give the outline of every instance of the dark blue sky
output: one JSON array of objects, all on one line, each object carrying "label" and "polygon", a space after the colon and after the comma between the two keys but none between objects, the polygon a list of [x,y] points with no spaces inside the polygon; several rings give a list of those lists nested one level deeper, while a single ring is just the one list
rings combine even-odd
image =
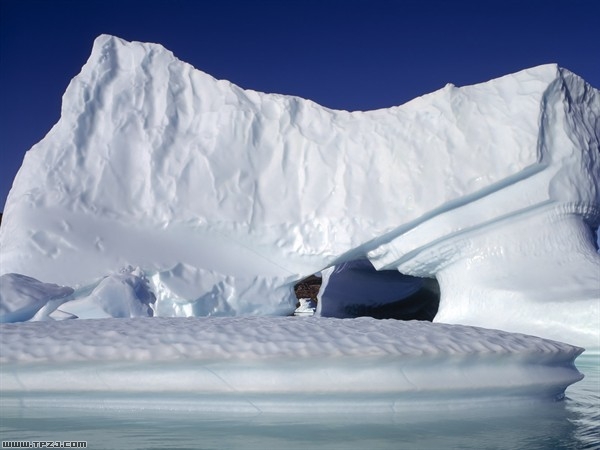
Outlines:
[{"label": "dark blue sky", "polygon": [[363,110],[394,106],[442,87],[449,82],[459,86],[481,82],[535,65],[556,62],[580,75],[596,87],[600,87],[600,0],[407,0],[256,0],[252,1],[206,0],[0,0],[0,203],[2,207],[25,152],[43,137],[58,120],[63,92],[88,58],[94,37],[105,32],[125,39],[161,43],[181,59],[218,78],[225,78],[243,87],[263,91],[297,95],[336,109]]}]

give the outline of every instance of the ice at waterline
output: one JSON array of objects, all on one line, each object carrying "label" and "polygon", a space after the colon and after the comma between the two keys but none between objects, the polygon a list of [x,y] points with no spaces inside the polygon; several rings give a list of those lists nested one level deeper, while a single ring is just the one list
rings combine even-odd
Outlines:
[{"label": "ice at waterline", "polygon": [[506,402],[560,399],[568,385],[583,378],[572,363],[583,349],[531,336],[472,327],[416,321],[379,320],[368,318],[349,319],[274,317],[232,317],[228,318],[156,318],[77,320],[2,325],[3,344],[1,354],[2,400],[5,405],[132,409],[184,409],[202,411],[272,412],[276,411],[349,412],[392,412],[413,402],[426,409],[442,403],[472,401]]},{"label": "ice at waterline", "polygon": [[[599,92],[577,76],[553,64],[537,67],[481,84],[458,88],[451,85],[398,107],[368,112],[335,111],[296,97],[254,92],[211,77],[178,60],[160,45],[126,41],[104,35],[96,39],[91,56],[64,94],[60,121],[27,154],[10,192],[0,233],[1,311],[3,321],[47,321],[2,326],[2,334],[31,333],[32,337],[53,329],[76,335],[86,323],[104,327],[149,323],[145,320],[84,322],[59,319],[155,316],[161,328],[180,316],[242,316],[240,326],[274,329],[300,326],[331,327],[341,341],[373,338],[361,326],[384,327],[391,322],[272,318],[246,316],[285,316],[294,310],[293,283],[310,274],[324,271],[319,313],[325,315],[348,310],[334,303],[349,294],[342,289],[355,261],[369,263],[363,276],[377,285],[383,298],[364,298],[366,306],[402,300],[421,281],[410,278],[402,291],[395,282],[387,290],[379,275],[383,269],[439,281],[441,300],[434,324],[420,324],[420,333],[409,333],[410,339],[426,341],[429,350],[409,362],[420,367],[435,357],[448,358],[439,366],[471,380],[490,380],[490,390],[501,381],[481,365],[478,343],[455,342],[447,349],[435,333],[469,335],[463,324],[505,331],[491,331],[492,367],[501,359],[514,369],[514,391],[555,398],[579,376],[572,364],[580,348],[528,338],[526,349],[551,346],[554,354],[530,361],[528,352],[512,345],[510,332],[519,332],[593,349],[599,349],[599,260],[591,230],[599,224]],[[39,364],[17,359],[10,363],[14,382],[42,389],[44,377],[35,377]],[[78,368],[83,375],[91,361],[59,362],[53,370]],[[52,367],[55,349],[31,344]],[[331,335],[321,331],[318,348],[337,348]],[[223,317],[191,321],[195,324],[226,324],[235,319]],[[369,355],[362,354],[346,366],[345,377]],[[266,332],[260,338],[276,348],[280,343]],[[539,368],[536,388],[526,383]],[[400,378],[410,369],[389,369]],[[150,369],[148,379],[165,378]],[[142,354],[156,356],[151,344]],[[127,352],[119,361],[138,358]],[[300,332],[293,339],[304,348]],[[186,340],[183,330],[171,334]]]}]

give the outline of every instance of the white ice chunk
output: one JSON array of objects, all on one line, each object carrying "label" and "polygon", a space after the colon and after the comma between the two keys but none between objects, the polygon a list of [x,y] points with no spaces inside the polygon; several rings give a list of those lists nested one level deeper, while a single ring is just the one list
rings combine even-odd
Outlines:
[{"label": "white ice chunk", "polygon": [[262,315],[290,315],[296,301],[289,283],[294,280],[284,276],[276,277],[260,274],[253,276],[241,275],[237,277],[180,263],[170,269],[155,273],[151,278],[151,285],[157,297],[156,315],[172,317]]},{"label": "white ice chunk", "polygon": [[[277,317],[238,317],[233,318],[142,318],[5,324],[1,325],[0,369],[3,399],[25,396],[28,403],[51,398],[59,406],[74,399],[85,399],[85,407],[97,406],[123,408],[150,407],[161,408],[161,404],[218,410],[254,408],[260,411],[311,408],[324,402],[343,409],[346,402],[376,403],[388,412],[408,401],[463,401],[469,399],[496,401],[504,399],[561,399],[566,387],[582,378],[573,363],[583,349],[531,336],[479,328],[414,321]],[[145,401],[151,396],[152,406]]]},{"label": "white ice chunk", "polygon": [[314,316],[317,305],[313,299],[309,298],[299,298],[299,305],[294,311],[294,316]]},{"label": "white ice chunk", "polygon": [[156,299],[144,274],[139,268],[128,267],[123,269],[118,273],[107,276],[101,280],[92,288],[88,287],[83,292],[91,290],[87,295],[80,292],[74,298],[59,306],[62,312],[82,319],[143,317],[154,316],[152,307]]},{"label": "white ice chunk", "polygon": [[49,302],[53,301],[59,304],[65,301],[66,297],[73,293],[73,288],[43,282],[27,276],[19,274],[10,273],[0,276],[0,322],[17,322],[29,320],[41,309]]},{"label": "white ice chunk", "polygon": [[71,318],[80,318],[84,319],[103,318],[145,317],[154,315],[152,308],[156,298],[145,275],[140,268],[127,267],[115,274],[111,274],[92,284],[75,290],[70,287],[65,287],[44,283],[27,276],[16,274],[7,274],[0,277],[0,307],[2,312],[0,322],[19,322],[29,320],[61,320]]}]

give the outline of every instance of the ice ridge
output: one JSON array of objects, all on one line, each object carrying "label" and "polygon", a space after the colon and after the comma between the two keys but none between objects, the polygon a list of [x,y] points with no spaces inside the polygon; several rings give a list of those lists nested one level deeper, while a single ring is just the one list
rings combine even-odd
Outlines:
[{"label": "ice ridge", "polygon": [[[80,287],[126,265],[143,267],[155,287],[157,309],[169,314],[255,314],[291,312],[295,303],[290,286],[300,278],[345,261],[367,258],[375,268],[397,270],[409,275],[437,278],[442,289],[438,321],[490,326],[563,339],[582,345],[597,345],[600,310],[598,268],[600,264],[590,227],[598,226],[600,202],[600,93],[576,75],[551,63],[472,86],[449,86],[396,107],[366,112],[335,111],[301,98],[246,90],[192,68],[160,45],[127,41],[104,34],[95,40],[90,58],[65,91],[60,119],[44,139],[28,151],[8,198],[0,236],[2,273],[21,273],[46,281]],[[536,326],[532,318],[543,312],[556,327]],[[198,306],[203,298],[214,302],[216,310]],[[188,302],[199,307],[179,308],[169,306]],[[507,311],[524,310],[516,319]]]}]

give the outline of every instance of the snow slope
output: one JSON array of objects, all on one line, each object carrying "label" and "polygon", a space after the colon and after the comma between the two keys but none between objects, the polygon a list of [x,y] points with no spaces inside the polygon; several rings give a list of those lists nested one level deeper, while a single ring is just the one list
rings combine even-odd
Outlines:
[{"label": "snow slope", "polygon": [[598,224],[600,200],[599,92],[567,70],[549,64],[480,84],[458,88],[451,85],[398,107],[368,112],[333,111],[301,98],[245,90],[192,68],[159,45],[125,41],[105,34],[96,39],[91,56],[64,94],[60,121],[27,154],[10,192],[0,234],[0,270],[80,289],[125,266],[139,266],[149,278],[159,315],[195,315],[284,314],[293,311],[295,300],[290,286],[299,278],[346,261],[367,258],[378,269],[396,269],[405,274],[437,278],[442,289],[438,321],[479,325],[546,336],[585,346],[600,347],[599,260],[590,227]]},{"label": "snow slope", "polygon": [[2,401],[4,405],[40,406],[89,408],[94,407],[126,409],[146,408],[218,411],[336,411],[340,412],[371,411],[387,412],[405,408],[411,402],[451,403],[472,400],[498,402],[504,400],[554,400],[562,398],[566,386],[583,378],[572,363],[583,349],[564,344],[524,335],[464,326],[390,320],[262,317],[230,318],[154,318],[82,320],[1,325],[0,371],[2,379]]}]

